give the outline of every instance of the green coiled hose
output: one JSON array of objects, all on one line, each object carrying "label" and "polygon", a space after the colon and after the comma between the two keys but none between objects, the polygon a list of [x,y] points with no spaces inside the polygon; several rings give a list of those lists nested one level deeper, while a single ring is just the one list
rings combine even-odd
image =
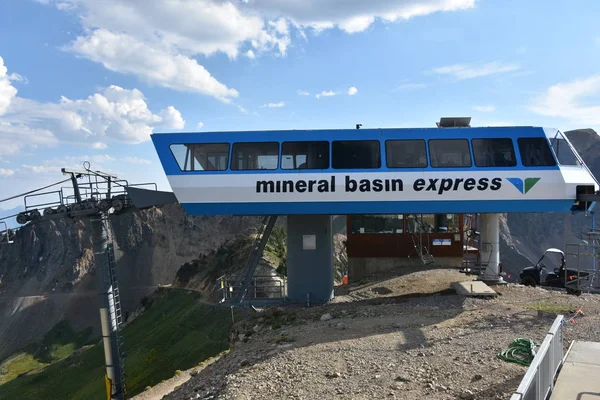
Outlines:
[{"label": "green coiled hose", "polygon": [[536,344],[530,339],[520,338],[516,338],[511,344],[511,348],[501,351],[497,356],[504,361],[517,363],[525,366],[529,366],[533,360],[535,356],[535,350]]}]

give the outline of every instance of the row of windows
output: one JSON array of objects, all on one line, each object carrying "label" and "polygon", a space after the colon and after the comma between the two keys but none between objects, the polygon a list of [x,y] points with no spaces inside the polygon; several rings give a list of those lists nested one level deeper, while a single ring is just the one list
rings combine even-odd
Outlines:
[{"label": "row of windows", "polygon": [[460,220],[458,214],[411,214],[401,215],[354,215],[350,217],[350,230],[352,234],[392,234],[415,233],[460,233]]},{"label": "row of windows", "polygon": [[[228,168],[232,170],[273,170],[279,168],[286,170],[309,169],[319,170],[331,167],[335,169],[376,169],[381,167],[380,141],[374,140],[355,140],[351,141],[332,141],[330,158],[330,143],[326,141],[283,142],[281,146],[281,159],[279,142],[233,143],[231,155],[231,165],[229,165],[230,143],[174,145],[170,146],[181,169],[185,171],[212,170],[222,171]],[[463,139],[429,139],[426,146],[426,140],[389,140],[385,142],[386,167],[391,168],[425,168],[429,166],[436,168],[463,167],[513,167],[517,165],[513,141],[509,138],[480,138],[471,140]],[[517,145],[523,166],[555,166],[556,162],[546,138],[518,138]],[[558,136],[549,140],[560,165],[579,165],[578,159],[565,139]]]}]

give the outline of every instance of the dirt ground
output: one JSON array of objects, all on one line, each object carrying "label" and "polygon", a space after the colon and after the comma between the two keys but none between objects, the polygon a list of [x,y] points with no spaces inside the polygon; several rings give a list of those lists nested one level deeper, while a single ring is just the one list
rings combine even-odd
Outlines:
[{"label": "dirt ground", "polygon": [[587,294],[577,297],[558,291],[550,291],[513,284],[493,287],[499,295],[492,299],[461,297],[449,288],[451,282],[472,279],[454,270],[432,268],[425,271],[404,271],[402,276],[384,275],[372,277],[369,282],[338,288],[336,299],[331,304],[305,309],[266,309],[234,326],[232,351],[164,397],[166,399],[378,399],[507,399],[517,387],[527,367],[498,359],[497,354],[518,338],[529,338],[540,344],[558,313],[570,317],[580,306],[584,313],[565,326],[565,349],[572,340],[600,341],[600,296]]}]

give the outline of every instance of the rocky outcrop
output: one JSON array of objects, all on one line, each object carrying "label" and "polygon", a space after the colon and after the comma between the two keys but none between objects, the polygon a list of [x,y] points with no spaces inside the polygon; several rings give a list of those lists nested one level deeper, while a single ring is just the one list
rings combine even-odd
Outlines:
[{"label": "rocky outcrop", "polygon": [[[23,227],[18,233],[13,244],[0,246],[0,349],[0,360],[19,348],[42,335],[63,319],[70,320],[75,330],[90,326],[97,330],[99,322],[98,314],[99,300],[97,278],[93,260],[92,244],[88,219],[51,221]],[[191,217],[178,205],[163,206],[111,217],[111,223],[116,245],[117,267],[123,308],[125,313],[134,310],[142,298],[154,290],[158,284],[171,284],[182,264],[198,258],[238,235],[250,235],[261,221],[255,217],[215,216]]]}]

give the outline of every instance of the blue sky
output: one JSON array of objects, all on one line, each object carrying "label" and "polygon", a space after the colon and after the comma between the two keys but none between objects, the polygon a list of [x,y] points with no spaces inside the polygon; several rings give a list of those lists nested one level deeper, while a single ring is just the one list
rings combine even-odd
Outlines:
[{"label": "blue sky", "polygon": [[[577,128],[600,128],[600,33],[596,30],[600,2],[593,0],[570,1],[548,0],[289,0],[285,2],[274,0],[0,0],[0,199],[62,179],[61,166],[79,167],[85,159],[96,169],[108,171],[135,182],[155,181],[164,189],[170,189],[149,139],[150,132],[333,128],[350,128],[361,122],[364,127],[432,127],[441,116],[473,116],[473,125],[544,125],[565,130]],[[19,201],[0,203],[0,211],[19,207]]]}]

